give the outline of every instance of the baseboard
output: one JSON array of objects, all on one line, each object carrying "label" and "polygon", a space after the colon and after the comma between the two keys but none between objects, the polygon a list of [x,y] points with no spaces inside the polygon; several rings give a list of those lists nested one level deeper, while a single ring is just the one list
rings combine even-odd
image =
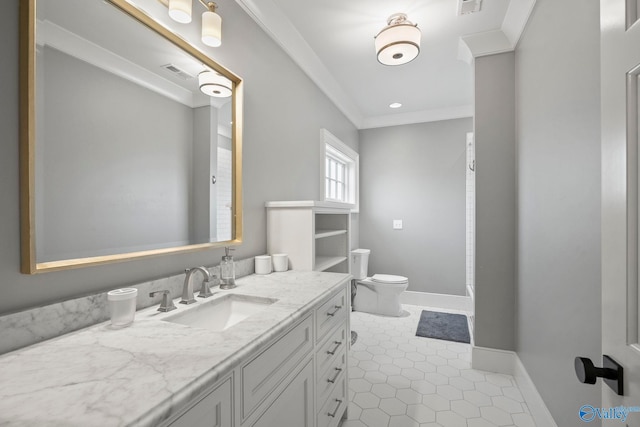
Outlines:
[{"label": "baseboard", "polygon": [[516,354],[514,377],[522,394],[526,401],[536,424],[542,426],[557,427],[557,425],[553,419],[552,416],[537,390],[534,384],[524,366]]},{"label": "baseboard", "polygon": [[544,402],[524,366],[515,352],[474,346],[472,349],[472,368],[474,369],[511,375],[513,376],[525,400],[535,422],[537,426],[553,427],[557,426]]},{"label": "baseboard", "polygon": [[404,291],[400,297],[400,301],[402,304],[406,304],[430,307],[435,307],[466,312],[471,312],[471,298],[467,296],[451,295],[445,294],[431,293],[412,291]]}]

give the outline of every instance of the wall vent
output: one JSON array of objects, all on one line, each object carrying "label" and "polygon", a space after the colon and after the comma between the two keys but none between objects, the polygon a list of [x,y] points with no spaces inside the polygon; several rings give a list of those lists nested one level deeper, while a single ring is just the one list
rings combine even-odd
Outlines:
[{"label": "wall vent", "polygon": [[179,68],[173,64],[167,64],[160,67],[166,70],[166,71],[179,78],[186,81],[194,78],[195,77],[191,75],[185,71]]},{"label": "wall vent", "polygon": [[458,0],[458,9],[457,13],[459,17],[460,16],[475,13],[480,11],[481,9],[482,0]]}]

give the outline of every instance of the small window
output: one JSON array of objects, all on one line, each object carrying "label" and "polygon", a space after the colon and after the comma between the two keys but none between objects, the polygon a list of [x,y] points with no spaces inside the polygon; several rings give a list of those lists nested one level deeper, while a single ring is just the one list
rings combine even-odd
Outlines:
[{"label": "small window", "polygon": [[358,179],[359,155],[353,150],[325,129],[321,129],[321,159],[323,163],[321,170],[321,195],[325,198],[322,200],[327,201],[347,204],[351,206],[354,211],[358,211]]}]

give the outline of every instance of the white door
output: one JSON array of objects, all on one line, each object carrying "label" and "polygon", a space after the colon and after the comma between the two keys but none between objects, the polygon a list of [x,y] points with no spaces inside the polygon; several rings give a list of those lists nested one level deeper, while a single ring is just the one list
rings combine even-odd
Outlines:
[{"label": "white door", "polygon": [[[602,409],[615,408],[619,409],[593,414],[586,412],[586,417],[597,416],[604,419],[603,425],[640,426],[640,399],[640,361],[638,267],[638,82],[640,75],[640,22],[637,22],[639,0],[601,0],[601,39],[602,159],[602,351],[624,367],[623,396],[617,394],[602,381]],[[623,422],[624,410],[631,410]],[[603,361],[593,361],[596,366],[601,367]]]}]

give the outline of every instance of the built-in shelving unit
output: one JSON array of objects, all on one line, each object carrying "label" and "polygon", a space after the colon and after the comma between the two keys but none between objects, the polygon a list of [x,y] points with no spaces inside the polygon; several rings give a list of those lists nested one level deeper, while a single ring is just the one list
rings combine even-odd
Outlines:
[{"label": "built-in shelving unit", "polygon": [[290,268],[296,270],[328,271],[349,273],[350,227],[350,209],[334,203],[311,201],[279,201],[266,203],[267,213],[267,249],[270,254],[279,253],[285,253],[289,256]]},{"label": "built-in shelving unit", "polygon": [[347,232],[347,230],[316,230],[315,239],[320,239],[339,235],[348,233]]}]

